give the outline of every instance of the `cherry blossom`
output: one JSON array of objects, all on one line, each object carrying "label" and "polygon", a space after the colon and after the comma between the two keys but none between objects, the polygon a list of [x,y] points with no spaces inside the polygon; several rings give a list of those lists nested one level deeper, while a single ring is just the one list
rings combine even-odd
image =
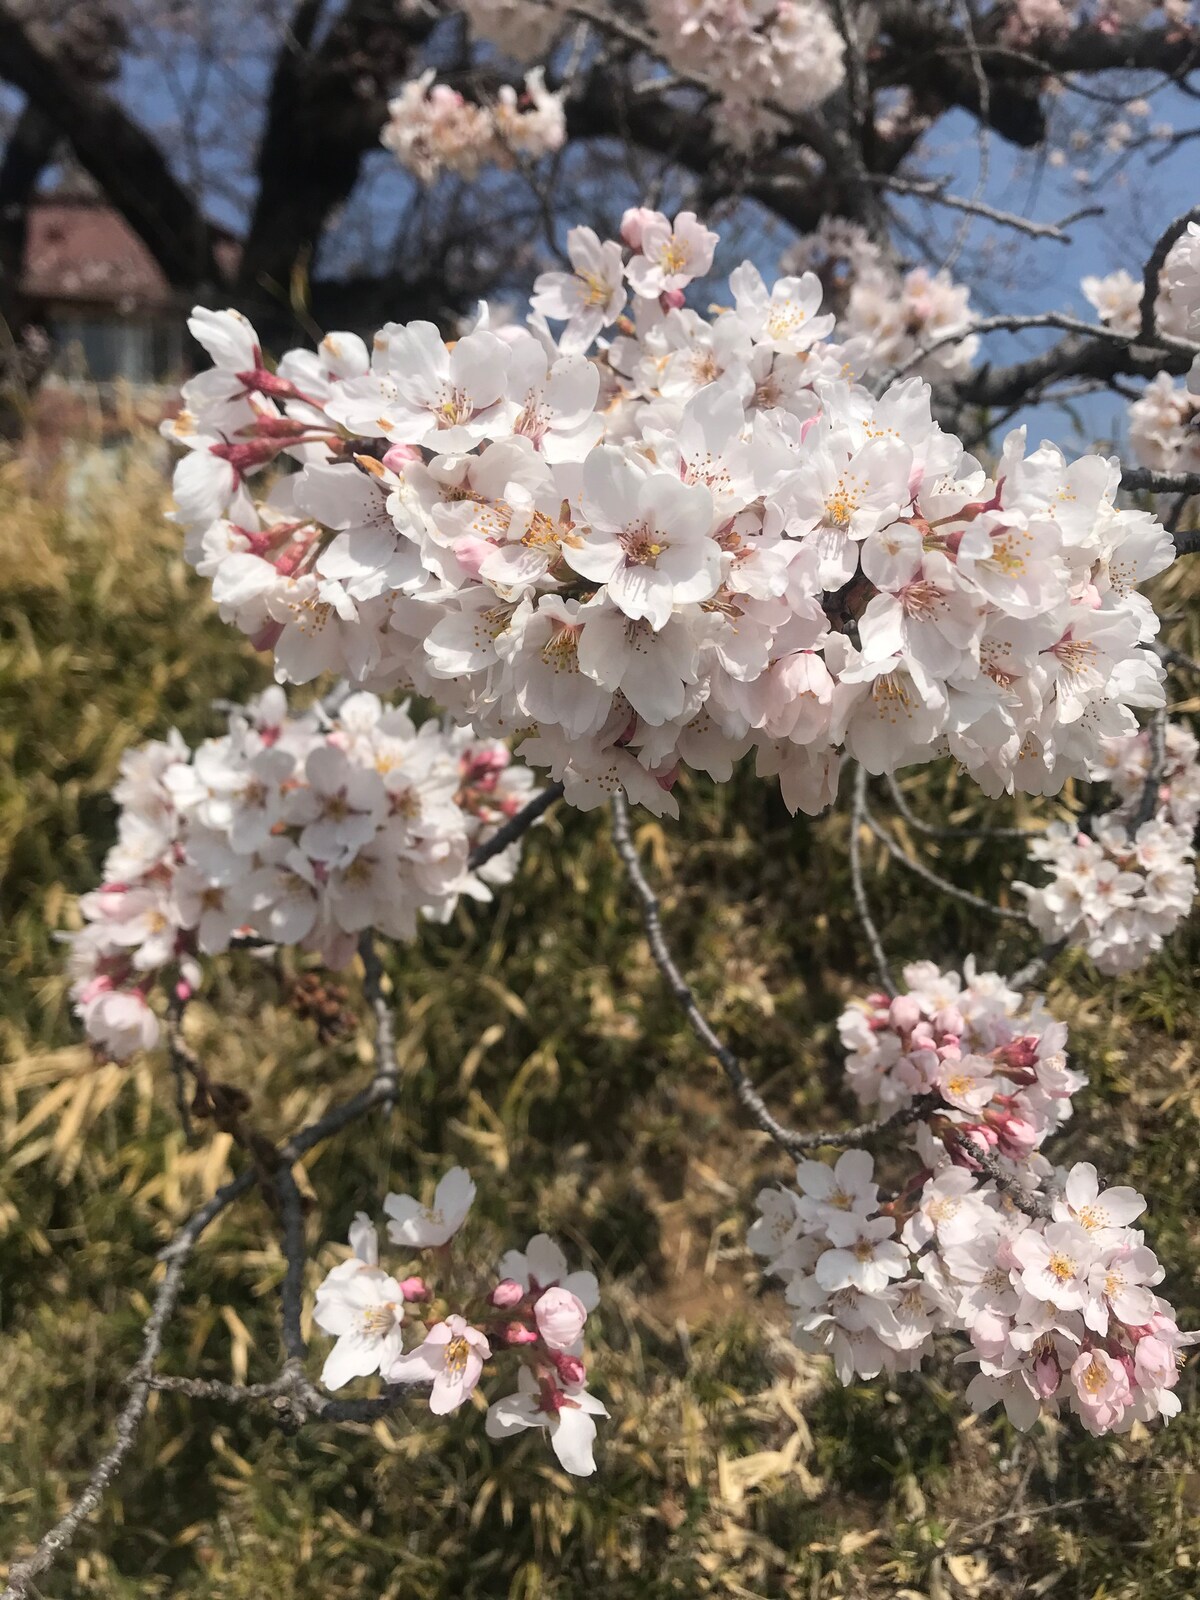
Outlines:
[{"label": "cherry blossom", "polygon": [[558,341],[563,353],[580,353],[585,351],[599,332],[614,321],[625,305],[624,268],[620,246],[611,241],[601,241],[591,228],[575,227],[568,234],[567,247],[573,270],[569,273],[554,271],[541,274],[535,282],[532,303],[534,310],[553,320],[567,321],[567,326]]},{"label": "cherry blossom", "polygon": [[491,1404],[487,1415],[486,1430],[489,1437],[499,1439],[529,1428],[541,1428],[547,1431],[552,1449],[565,1471],[575,1476],[590,1476],[596,1469],[593,1448],[596,1431],[595,1417],[610,1415],[603,1403],[584,1388],[567,1386],[561,1388],[540,1382],[523,1367],[518,1375],[519,1391]]},{"label": "cherry blossom", "polygon": [[456,1314],[430,1328],[425,1339],[418,1347],[394,1360],[386,1373],[389,1383],[432,1383],[428,1409],[436,1415],[444,1415],[463,1404],[478,1384],[485,1361],[492,1355],[487,1337]]},{"label": "cherry blossom", "polygon": [[[398,1252],[393,1272],[380,1263],[380,1238],[368,1214],[358,1212],[350,1229],[351,1256],[330,1269],[315,1293],[314,1324],[336,1340],[326,1359],[321,1382],[334,1390],[378,1372],[389,1385],[430,1385],[429,1410],[440,1416],[462,1407],[481,1382],[487,1364],[515,1371],[516,1391],[489,1405],[486,1428],[496,1440],[530,1428],[543,1430],[562,1467],[576,1476],[595,1472],[596,1418],[609,1415],[604,1404],[587,1390],[583,1335],[589,1311],[599,1304],[599,1286],[591,1272],[570,1273],[563,1251],[547,1234],[534,1235],[525,1251],[507,1250],[498,1272],[489,1271],[459,1230],[476,1190],[467,1170],[456,1167],[444,1175],[428,1209],[409,1196],[390,1194],[383,1201],[389,1249]],[[421,1273],[406,1271],[405,1254],[423,1251]],[[420,1335],[406,1352],[402,1346],[403,1331],[416,1327]]]},{"label": "cherry blossom", "polygon": [[516,843],[473,874],[467,854],[533,796],[532,776],[499,740],[478,740],[470,729],[445,729],[435,721],[418,730],[403,709],[388,709],[370,692],[351,695],[331,719],[317,710],[291,715],[281,690],[273,689],[248,705],[230,710],[228,733],[190,750],[176,735],[125,755],[113,796],[120,807],[118,837],[106,861],[104,885],[78,902],[84,926],[70,937],[73,1000],[86,1032],[100,1050],[118,1060],[155,1045],[160,1029],[149,995],[186,967],[191,991],[202,982],[195,956],[218,956],[243,936],[305,946],[337,966],[351,960],[358,934],[371,927],[398,939],[414,938],[420,918],[448,916],[462,894],[483,902],[514,873],[520,847]]},{"label": "cherry blossom", "polygon": [[[839,330],[812,271],[767,283],[749,262],[734,269],[721,313],[706,317],[675,304],[681,288],[645,277],[653,254],[705,265],[712,238],[690,212],[673,219],[640,208],[626,215],[621,243],[578,228],[567,239],[574,272],[542,275],[528,327],[494,325],[487,307],[451,351],[429,323],[386,326],[369,361],[284,354],[295,381],[217,368],[219,400],[198,389],[179,485],[187,552],[210,579],[223,614],[273,653],[278,677],[302,681],[329,669],[372,691],[406,683],[487,737],[517,729],[524,757],[548,769],[578,807],[597,805],[615,786],[659,815],[674,815],[676,778],[689,767],[723,781],[752,749],[760,773],[778,775],[788,805],[818,810],[834,797],[843,753],[884,774],[949,750],[987,792],[1051,793],[1088,773],[1105,737],[1135,734],[1136,709],[1162,703],[1153,609],[1136,587],[1171,561],[1173,543],[1152,517],[1119,508],[1116,465],[1093,455],[1071,464],[1050,445],[1031,450],[1021,429],[1009,434],[992,478],[935,422],[929,384],[910,376],[875,397],[846,375],[870,364],[871,339]],[[254,473],[286,448],[300,468],[257,499]],[[647,288],[624,319],[626,271]],[[952,292],[927,284],[933,326]],[[366,896],[344,920],[374,917]],[[557,347],[544,316],[568,323]],[[613,340],[591,344],[619,316]]]},{"label": "cherry blossom", "polygon": [[[1190,1342],[1155,1289],[1164,1271],[1134,1223],[1145,1209],[1142,1197],[1127,1186],[1103,1187],[1090,1163],[1055,1171],[1040,1150],[1084,1080],[1064,1067],[1065,1028],[1049,1019],[1036,998],[1025,998],[969,960],[961,974],[918,962],[906,969],[907,993],[871,997],[842,1016],[848,1075],[866,1101],[892,1081],[905,1088],[893,1107],[925,1095],[917,1120],[907,1123],[911,1174],[891,1200],[879,1195],[870,1154],[849,1149],[835,1162],[801,1161],[796,1190],[764,1188],[747,1241],[783,1285],[795,1342],[804,1350],[829,1355],[840,1382],[917,1368],[939,1332],[960,1337],[959,1362],[977,1366],[965,1397],[979,1412],[1001,1403],[1013,1425],[1026,1430],[1042,1416],[1070,1410],[1090,1432],[1125,1431],[1136,1421],[1176,1414],[1177,1353]],[[945,1074],[966,1068],[990,1089],[963,1105],[944,1098]],[[1023,1122],[1028,1139],[1005,1137],[1009,1120]],[[1043,1183],[1053,1198],[1034,1203]]]},{"label": "cherry blossom", "polygon": [[382,1207],[389,1218],[388,1235],[392,1243],[424,1248],[445,1245],[462,1225],[475,1197],[475,1186],[465,1168],[453,1167],[441,1178],[437,1186],[432,1205],[427,1207],[409,1195],[388,1194]]}]

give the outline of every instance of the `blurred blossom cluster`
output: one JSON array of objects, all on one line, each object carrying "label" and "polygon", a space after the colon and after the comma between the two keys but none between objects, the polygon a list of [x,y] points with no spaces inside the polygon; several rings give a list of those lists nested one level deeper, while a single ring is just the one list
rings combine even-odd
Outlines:
[{"label": "blurred blossom cluster", "polygon": [[509,167],[519,158],[535,160],[562,147],[567,133],[562,97],[546,90],[542,68],[526,73],[524,94],[519,96],[511,86],[503,85],[494,104],[475,105],[449,86],[435,83],[433,68],[403,86],[398,96],[389,102],[389,118],[381,134],[382,143],[424,184],[430,184],[445,171],[471,182],[486,165]]},{"label": "blurred blossom cluster", "polygon": [[1165,757],[1150,816],[1138,821],[1152,758],[1149,733],[1105,741],[1094,775],[1111,781],[1121,800],[1117,808],[1095,820],[1090,833],[1058,821],[1030,841],[1030,854],[1050,874],[1044,886],[1016,885],[1025,895],[1031,920],[1045,940],[1082,945],[1102,973],[1130,972],[1145,964],[1189,913],[1196,893],[1193,840],[1200,813],[1200,767],[1195,736],[1183,726],[1171,722],[1165,729]]}]

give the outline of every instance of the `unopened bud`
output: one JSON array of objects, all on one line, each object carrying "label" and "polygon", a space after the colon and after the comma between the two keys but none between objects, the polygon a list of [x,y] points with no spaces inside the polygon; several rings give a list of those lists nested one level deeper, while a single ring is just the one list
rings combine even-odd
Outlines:
[{"label": "unopened bud", "polygon": [[623,215],[620,227],[620,238],[631,250],[638,251],[642,249],[643,234],[646,226],[658,219],[659,215],[654,209],[646,207],[633,207],[626,210]]},{"label": "unopened bud", "polygon": [[583,1384],[586,1378],[586,1367],[580,1358],[560,1352],[553,1352],[552,1358],[560,1379],[569,1386],[576,1387]]},{"label": "unopened bud", "polygon": [[382,465],[389,470],[398,474],[402,472],[405,465],[422,459],[420,450],[415,446],[407,444],[394,444],[387,450],[382,458]]},{"label": "unopened bud", "polygon": [[411,1276],[401,1281],[400,1286],[403,1297],[406,1302],[420,1301],[429,1298],[429,1290],[423,1279],[418,1276]]},{"label": "unopened bud", "polygon": [[228,462],[237,474],[242,475],[274,459],[282,447],[282,442],[269,439],[260,439],[236,444],[223,443],[211,446],[210,451],[213,455]]},{"label": "unopened bud", "polygon": [[899,995],[892,1000],[889,1007],[889,1020],[893,1028],[902,1033],[911,1032],[921,1020],[921,1008],[917,999],[910,995]]},{"label": "unopened bud", "polygon": [[490,1303],[499,1308],[508,1309],[518,1304],[524,1298],[525,1292],[521,1285],[515,1280],[505,1279],[495,1286],[489,1296]]},{"label": "unopened bud", "polygon": [[539,1336],[535,1329],[518,1322],[510,1322],[504,1329],[502,1335],[503,1340],[509,1345],[519,1345],[536,1343]]},{"label": "unopened bud", "polygon": [[238,380],[249,390],[284,398],[301,399],[306,398],[291,381],[272,373],[261,367],[237,374]]}]

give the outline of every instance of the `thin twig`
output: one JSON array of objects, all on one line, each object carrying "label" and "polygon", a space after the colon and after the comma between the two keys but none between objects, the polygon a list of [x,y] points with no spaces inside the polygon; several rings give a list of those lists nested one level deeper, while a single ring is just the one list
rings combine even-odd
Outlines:
[{"label": "thin twig", "polygon": [[[1103,324],[1087,322],[1065,313],[1045,312],[1025,315],[1000,315],[976,319],[962,327],[921,343],[905,361],[883,375],[877,382],[881,392],[916,368],[930,355],[947,345],[959,343],[968,336],[998,332],[1019,332],[1040,329],[1052,329],[1123,347],[1146,343],[1138,333],[1125,333]],[[1192,357],[1200,353],[1200,344],[1157,332],[1150,342],[1155,348],[1173,350]]]},{"label": "thin twig", "polygon": [[910,856],[874,816],[867,805],[864,785],[864,794],[861,806],[861,816],[875,837],[882,843],[897,862],[940,891],[972,907],[995,916],[1028,924],[1029,918],[1024,911],[999,905],[961,888],[942,877],[923,863]]},{"label": "thin twig", "polygon": [[374,1044],[374,1071],[376,1079],[395,1075],[397,1067],[394,1012],[383,991],[384,970],[372,930],[368,929],[361,935],[358,948],[364,968],[364,995],[370,1005],[375,1018],[376,1030]]},{"label": "thin twig", "polygon": [[1040,223],[992,206],[980,200],[957,195],[948,190],[945,179],[913,180],[887,174],[872,174],[869,179],[872,184],[898,194],[912,196],[1010,228],[1034,238],[1047,238],[1069,245],[1072,241],[1070,235],[1063,231],[1066,224],[1103,213],[1103,208],[1098,206],[1075,212],[1060,223]]},{"label": "thin twig", "polygon": [[507,821],[489,838],[472,850],[468,858],[468,866],[474,871],[489,861],[526,833],[531,826],[563,795],[565,786],[562,781],[551,784],[541,791],[519,812]]},{"label": "thin twig", "polygon": [[281,1163],[274,1176],[282,1223],[283,1245],[286,1267],[280,1293],[282,1329],[285,1352],[289,1359],[302,1362],[308,1353],[301,1326],[305,1263],[307,1257],[303,1201],[289,1164]]},{"label": "thin twig", "polygon": [[195,1132],[190,1110],[187,1079],[191,1063],[191,1054],[182,1037],[182,1021],[187,1001],[177,994],[173,994],[168,1004],[167,1017],[167,1032],[168,1056],[173,1078],[177,1112],[186,1141],[189,1145],[195,1142]]},{"label": "thin twig", "polygon": [[1146,777],[1137,809],[1130,818],[1127,827],[1127,833],[1130,840],[1134,840],[1139,829],[1154,817],[1159,807],[1161,787],[1166,758],[1166,712],[1160,708],[1151,719],[1147,727],[1148,747],[1148,761]]},{"label": "thin twig", "polygon": [[[154,1378],[153,1368],[161,1349],[164,1330],[177,1304],[184,1267],[202,1233],[222,1212],[262,1181],[260,1166],[256,1162],[223,1186],[182,1225],[157,1258],[167,1267],[144,1328],[141,1356],[126,1378],[130,1393],[117,1418],[114,1443],[93,1469],[85,1485],[66,1513],[43,1537],[29,1557],[12,1563],[1,1600],[23,1600],[35,1578],[53,1564],[90,1513],[96,1508],[134,1445]],[[394,1075],[374,1080],[370,1086],[334,1107],[286,1141],[277,1151],[276,1178],[307,1151],[386,1101],[395,1086]],[[329,1420],[350,1420],[381,1414],[377,1402],[327,1402],[318,1393],[319,1408],[309,1402],[307,1409]],[[299,1327],[295,1322],[286,1337],[294,1341]]]},{"label": "thin twig", "polygon": [[923,1113],[880,1119],[845,1130],[802,1133],[785,1126],[775,1118],[748,1077],[739,1059],[717,1034],[700,1009],[694,993],[673,958],[662,927],[660,903],[643,870],[630,831],[628,809],[622,794],[612,799],[613,841],[641,908],[643,924],[652,956],[694,1033],[721,1066],[738,1100],[758,1127],[791,1155],[826,1146],[848,1146],[862,1143],[885,1129],[897,1127]]},{"label": "thin twig", "polygon": [[1160,289],[1161,272],[1172,247],[1187,230],[1190,223],[1200,220],[1200,208],[1193,208],[1179,216],[1163,231],[1148,258],[1144,270],[1139,322],[1138,340],[1144,343],[1154,339],[1156,305]]},{"label": "thin twig", "polygon": [[892,977],[884,946],[871,912],[866,892],[861,859],[860,829],[864,821],[866,785],[866,771],[860,766],[856,767],[849,834],[849,859],[853,895],[858,915],[868,942],[882,987],[890,996],[895,997],[898,991]]},{"label": "thin twig", "polygon": [[994,827],[971,829],[930,823],[918,817],[912,810],[897,781],[894,774],[887,774],[887,782],[898,811],[906,822],[919,832],[933,838],[973,840],[1005,838],[1029,838],[1029,830],[1018,827]]}]

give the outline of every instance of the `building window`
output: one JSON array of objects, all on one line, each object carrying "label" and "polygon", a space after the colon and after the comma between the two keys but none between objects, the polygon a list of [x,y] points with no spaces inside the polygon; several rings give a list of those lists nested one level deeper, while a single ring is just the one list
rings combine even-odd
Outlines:
[{"label": "building window", "polygon": [[168,321],[141,321],[69,313],[51,318],[49,327],[58,347],[57,370],[66,379],[104,383],[120,380],[133,384],[165,383],[179,378],[182,367],[182,338],[178,324]]}]

